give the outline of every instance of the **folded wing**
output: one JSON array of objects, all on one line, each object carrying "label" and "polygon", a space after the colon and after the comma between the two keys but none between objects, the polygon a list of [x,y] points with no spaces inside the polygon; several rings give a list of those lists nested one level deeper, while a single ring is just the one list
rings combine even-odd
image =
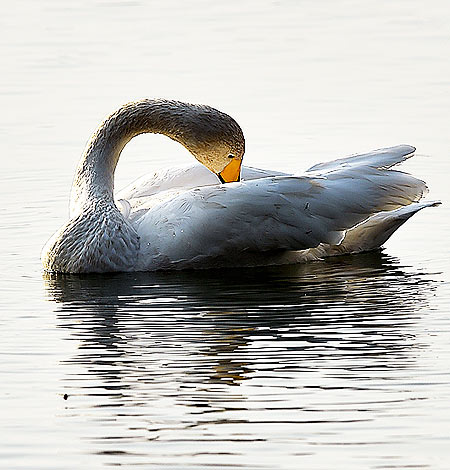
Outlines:
[{"label": "folded wing", "polygon": [[418,201],[426,191],[425,183],[405,173],[388,169],[396,163],[403,160],[413,152],[412,147],[403,146],[314,166],[304,176],[270,176],[234,184],[207,186],[184,191],[172,198],[157,204],[133,220],[142,240],[148,257],[164,257],[160,262],[171,264],[182,264],[185,260],[211,258],[251,251],[300,250],[315,247],[321,244],[338,245],[344,239],[346,231],[379,212],[394,210]]},{"label": "folded wing", "polygon": [[[191,165],[160,170],[152,173],[146,174],[136,180],[121,190],[116,195],[116,199],[124,199],[129,201],[136,198],[148,197],[166,191],[175,191],[187,190],[199,187],[215,185],[219,184],[218,177],[201,164],[196,163]],[[286,175],[286,173],[268,170],[263,170],[250,167],[242,167],[241,178],[243,181],[274,176]]]}]

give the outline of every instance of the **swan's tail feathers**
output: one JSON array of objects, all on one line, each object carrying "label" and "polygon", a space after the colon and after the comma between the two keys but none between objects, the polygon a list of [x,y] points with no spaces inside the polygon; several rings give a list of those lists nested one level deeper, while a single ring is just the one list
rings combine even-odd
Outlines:
[{"label": "swan's tail feathers", "polygon": [[331,251],[328,255],[335,255],[347,253],[356,253],[374,250],[380,248],[401,225],[417,212],[427,207],[436,207],[442,203],[439,201],[423,201],[425,202],[413,203],[395,210],[380,212],[374,215],[346,232],[344,239],[339,245],[331,247]]},{"label": "swan's tail feathers", "polygon": [[363,154],[358,154],[327,162],[317,164],[308,169],[307,173],[313,172],[316,173],[326,173],[345,168],[354,167],[370,167],[380,169],[388,169],[395,165],[400,163],[413,156],[416,149],[412,146],[406,145],[399,145],[397,146],[380,149]]}]

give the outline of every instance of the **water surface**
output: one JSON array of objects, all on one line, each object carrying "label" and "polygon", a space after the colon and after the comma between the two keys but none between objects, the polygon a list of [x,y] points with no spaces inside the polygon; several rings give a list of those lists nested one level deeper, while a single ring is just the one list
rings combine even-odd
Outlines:
[{"label": "water surface", "polygon": [[[196,0],[192,2],[87,1],[25,0],[8,5],[0,18],[2,71],[0,130],[2,146],[0,181],[0,353],[1,467],[8,469],[150,468],[159,469],[319,469],[448,468],[450,441],[450,320],[449,191],[450,53],[450,16],[446,1],[297,2],[248,1],[223,4]],[[86,141],[102,117],[124,102],[144,97],[164,97],[208,104],[230,113],[242,126],[247,140],[246,163],[288,171],[302,170],[319,161],[400,143],[416,145],[418,156],[403,167],[429,182],[432,199],[443,199],[442,207],[421,211],[395,234],[382,252],[337,258],[305,265],[252,269],[76,276],[45,276],[38,259],[42,245],[66,219],[71,177]],[[126,146],[115,178],[119,187],[149,170],[188,162],[191,156],[178,145],[160,136],[141,136]]]},{"label": "water surface", "polygon": [[[299,266],[239,270],[97,276],[53,276],[46,280],[47,295],[57,303],[56,322],[66,339],[78,342],[77,350],[62,361],[61,393],[68,395],[63,415],[70,422],[87,419],[89,430],[86,445],[92,453],[104,456],[104,464],[115,464],[195,468],[200,465],[215,468],[293,468],[301,462],[312,467],[320,454],[322,459],[341,460],[348,468],[378,467],[395,454],[404,464],[418,463],[414,450],[419,438],[425,451],[438,436],[429,436],[426,420],[421,420],[421,431],[410,429],[410,424],[439,404],[427,401],[427,391],[446,381],[430,382],[425,371],[429,345],[423,337],[431,301],[438,286],[433,277],[405,271],[396,259],[376,253]],[[428,425],[440,427],[449,423],[436,409]],[[354,461],[345,461],[351,451]]]}]

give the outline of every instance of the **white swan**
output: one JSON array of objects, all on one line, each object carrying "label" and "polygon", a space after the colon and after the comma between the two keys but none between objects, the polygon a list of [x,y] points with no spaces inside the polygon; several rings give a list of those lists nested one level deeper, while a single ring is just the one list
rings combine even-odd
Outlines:
[{"label": "white swan", "polygon": [[[404,145],[315,165],[302,175],[292,175],[243,167],[242,172],[243,181],[239,182],[240,170],[244,149],[244,139],[241,129],[231,117],[210,107],[165,100],[143,100],[125,105],[108,117],[92,136],[77,168],[70,201],[70,219],[47,243],[42,252],[42,261],[46,271],[72,273],[126,271],[259,265],[290,263],[316,259],[326,256],[372,250],[380,247],[401,224],[422,208],[439,204],[435,201],[419,202],[426,191],[426,183],[407,174],[389,168],[412,156],[415,148]],[[168,170],[141,178],[118,194],[115,202],[113,194],[114,171],[122,149],[131,138],[143,132],[161,133],[181,143],[203,164]]]}]

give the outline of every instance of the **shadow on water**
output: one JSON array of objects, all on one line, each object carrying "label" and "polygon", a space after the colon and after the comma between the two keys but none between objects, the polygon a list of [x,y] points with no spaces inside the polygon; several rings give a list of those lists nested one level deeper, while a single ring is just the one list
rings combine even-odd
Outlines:
[{"label": "shadow on water", "polygon": [[382,384],[395,383],[415,365],[418,348],[424,347],[416,336],[417,326],[434,285],[433,277],[400,266],[399,261],[379,252],[293,266],[242,269],[77,276],[46,276],[48,296],[56,302],[57,324],[77,346],[73,354],[61,362],[63,391],[68,394],[67,411],[62,420],[89,421],[91,436],[83,436],[94,454],[103,455],[110,466],[142,459],[141,464],[179,468],[198,468],[198,461],[212,468],[224,468],[223,455],[227,454],[227,467],[241,468],[244,454],[249,464],[246,468],[273,468],[249,465],[269,446],[276,445],[282,455],[314,454],[323,435],[338,436],[351,425],[373,423],[379,408],[408,401],[409,394],[386,394]]},{"label": "shadow on water", "polygon": [[426,275],[406,272],[396,259],[377,252],[300,265],[263,268],[76,276],[72,275],[47,276],[46,283],[48,294],[59,304],[57,311],[59,326],[70,332],[70,338],[79,340],[81,345],[72,362],[84,364],[92,374],[103,377],[105,390],[118,380],[121,387],[128,387],[123,380],[127,375],[149,372],[149,364],[153,362],[152,374],[168,373],[171,367],[184,374],[184,380],[191,380],[237,384],[258,371],[260,361],[272,363],[270,371],[299,371],[324,366],[321,361],[354,369],[405,367],[412,358],[404,352],[420,346],[415,339],[413,327],[434,283]]}]

